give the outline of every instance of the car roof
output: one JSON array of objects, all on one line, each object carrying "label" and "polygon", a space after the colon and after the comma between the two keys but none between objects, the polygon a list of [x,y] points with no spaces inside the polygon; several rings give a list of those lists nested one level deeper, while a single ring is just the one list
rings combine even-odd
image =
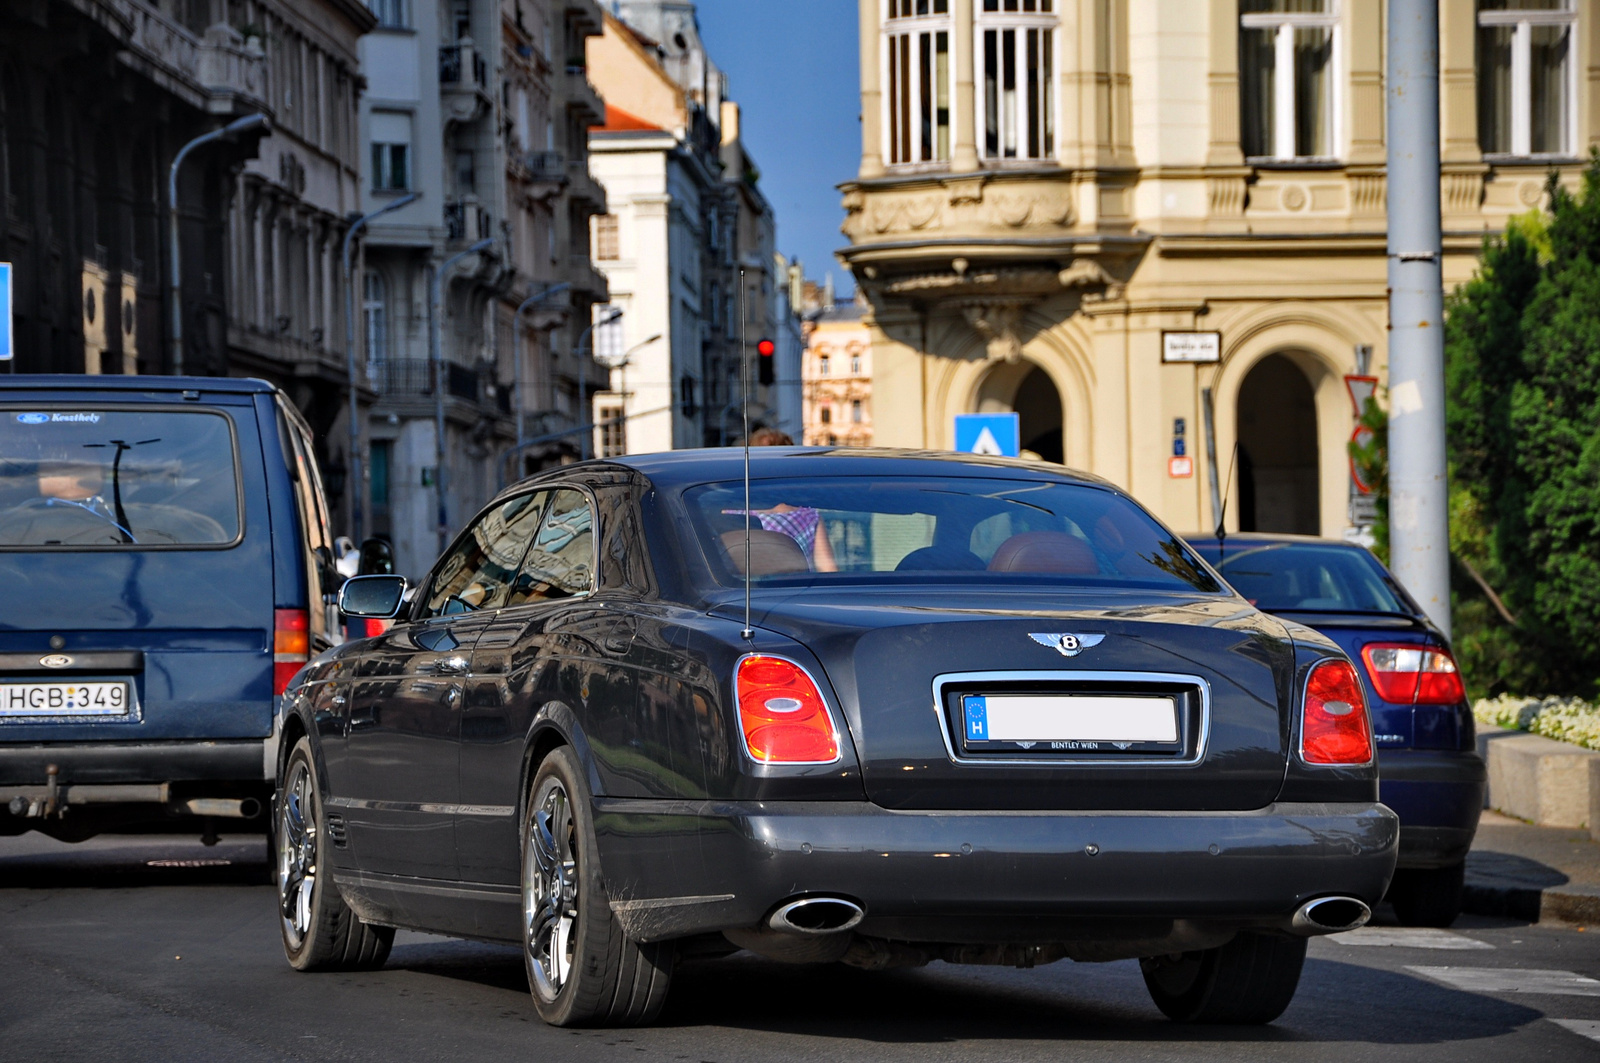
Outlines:
[{"label": "car roof", "polygon": [[[1102,487],[1114,486],[1097,476],[1051,463],[939,451],[834,446],[830,447],[756,447],[749,450],[753,478],[837,476],[841,475],[869,477],[931,475],[1037,480],[1041,477]],[[745,449],[739,446],[624,456],[606,459],[605,465],[630,468],[662,487],[742,479],[744,472]]]},{"label": "car roof", "polygon": [[0,393],[10,390],[25,391],[154,392],[171,392],[194,391],[237,394],[274,393],[275,386],[264,380],[249,378],[173,376],[139,376],[60,374],[19,374],[0,376]]},{"label": "car roof", "polygon": [[1222,540],[1213,532],[1181,535],[1185,541],[1194,546],[1212,546],[1224,541],[1228,546],[1243,545],[1270,545],[1336,547],[1368,552],[1362,545],[1348,540],[1284,533],[1266,533],[1252,532],[1230,533]]}]

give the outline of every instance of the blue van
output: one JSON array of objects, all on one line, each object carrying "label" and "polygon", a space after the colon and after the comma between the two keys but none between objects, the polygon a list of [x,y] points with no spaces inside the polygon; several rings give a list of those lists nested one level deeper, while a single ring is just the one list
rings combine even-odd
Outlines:
[{"label": "blue van", "polygon": [[275,723],[278,697],[309,657],[337,641],[336,580],[326,505],[308,426],[282,392],[260,380],[168,377],[0,376],[0,836],[35,830],[72,842],[105,831],[192,830],[211,840],[221,824],[262,830],[276,766]]}]

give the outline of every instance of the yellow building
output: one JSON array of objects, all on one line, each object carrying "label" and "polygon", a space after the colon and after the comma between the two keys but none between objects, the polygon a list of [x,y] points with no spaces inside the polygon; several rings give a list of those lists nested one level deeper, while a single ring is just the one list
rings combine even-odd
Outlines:
[{"label": "yellow building", "polygon": [[863,320],[865,308],[857,301],[822,306],[806,318],[806,344],[802,359],[803,419],[803,445],[873,446],[871,332]]},{"label": "yellow building", "polygon": [[[870,299],[876,444],[949,449],[957,413],[1017,411],[1023,448],[1116,481],[1180,530],[1214,523],[1206,442],[1206,396],[1214,406],[1216,464],[1229,527],[1342,535],[1350,522],[1347,446],[1355,418],[1345,379],[1367,359],[1380,382],[1387,371],[1383,0],[860,0],[863,153],[858,179],[843,186],[849,246],[841,255]],[[1600,11],[1592,0],[1441,0],[1441,124],[1445,284],[1467,280],[1485,234],[1542,203],[1549,172],[1571,185],[1600,134]]]}]

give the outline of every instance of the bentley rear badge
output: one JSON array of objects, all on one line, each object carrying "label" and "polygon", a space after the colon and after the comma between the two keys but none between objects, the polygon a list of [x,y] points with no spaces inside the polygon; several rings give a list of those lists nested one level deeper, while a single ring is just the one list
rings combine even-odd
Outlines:
[{"label": "bentley rear badge", "polygon": [[1085,649],[1098,645],[1106,638],[1106,634],[1040,633],[1029,633],[1032,639],[1042,645],[1055,649],[1065,657],[1075,657]]}]

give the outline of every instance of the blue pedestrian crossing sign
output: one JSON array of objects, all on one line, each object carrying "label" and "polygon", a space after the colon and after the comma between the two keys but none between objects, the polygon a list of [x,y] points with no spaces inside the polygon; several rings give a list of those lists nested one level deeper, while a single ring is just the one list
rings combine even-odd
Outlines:
[{"label": "blue pedestrian crossing sign", "polygon": [[14,355],[14,331],[12,322],[13,288],[13,269],[10,263],[0,262],[0,360],[11,360]]},{"label": "blue pedestrian crossing sign", "polygon": [[955,450],[964,453],[994,456],[1018,457],[1020,453],[1019,415],[1015,413],[999,414],[961,414],[955,416]]}]

